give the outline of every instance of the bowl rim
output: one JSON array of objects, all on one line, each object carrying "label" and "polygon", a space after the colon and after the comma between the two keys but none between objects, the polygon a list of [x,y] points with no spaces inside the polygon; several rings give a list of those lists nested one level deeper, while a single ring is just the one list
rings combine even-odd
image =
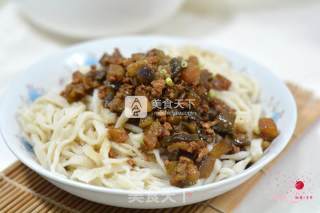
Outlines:
[{"label": "bowl rim", "polygon": [[78,29],[70,29],[70,26],[63,25],[60,21],[53,21],[52,18],[48,20],[49,19],[42,20],[39,14],[34,14],[34,9],[27,7],[24,2],[17,1],[17,2],[22,14],[29,22],[47,33],[52,33],[57,36],[60,36],[68,38],[72,38],[80,40],[96,38],[101,38],[104,36],[114,36],[121,35],[127,33],[131,33],[138,32],[143,30],[147,30],[158,24],[162,24],[175,14],[175,12],[179,10],[182,7],[185,0],[170,0],[171,7],[166,8],[166,14],[159,16],[152,17],[153,21],[146,22],[143,24],[138,25],[134,25],[134,30],[131,25],[129,30],[123,27],[115,31],[113,30],[101,30],[101,28],[97,30],[87,30],[76,28]]},{"label": "bowl rim", "polygon": [[[53,57],[80,49],[85,49],[89,46],[111,42],[125,40],[133,42],[137,40],[149,40],[160,43],[171,42],[176,41],[181,44],[187,42],[193,45],[200,46],[207,45],[208,49],[214,50],[214,48],[228,52],[240,57],[243,60],[266,70],[271,78],[277,81],[282,88],[283,92],[285,92],[291,108],[290,123],[286,130],[286,134],[279,143],[281,142],[281,146],[271,152],[264,153],[264,157],[242,172],[226,179],[219,181],[198,186],[194,186],[186,188],[170,188],[158,191],[136,190],[115,189],[92,185],[69,179],[61,175],[52,172],[44,168],[38,163],[34,162],[27,157],[22,156],[15,150],[7,139],[7,137],[4,131],[5,121],[0,120],[0,135],[7,146],[11,151],[21,162],[32,170],[40,175],[58,183],[61,184],[95,192],[108,193],[120,195],[138,195],[142,196],[149,195],[161,195],[165,194],[170,195],[208,190],[216,188],[236,182],[241,182],[242,179],[248,176],[255,174],[280,154],[289,142],[294,132],[297,120],[297,107],[293,96],[287,86],[266,67],[243,55],[237,52],[206,41],[199,41],[195,39],[187,39],[183,37],[153,36],[125,36],[121,37],[114,37],[94,40],[77,44],[61,50],[51,55]],[[10,99],[10,92],[6,92],[11,88],[12,83],[4,89],[3,101],[0,105],[0,115],[5,113],[3,109],[7,99]],[[19,73],[21,75],[15,79],[17,80],[24,77],[27,70],[31,69],[33,66],[46,60],[51,60],[49,56],[36,62]]]}]

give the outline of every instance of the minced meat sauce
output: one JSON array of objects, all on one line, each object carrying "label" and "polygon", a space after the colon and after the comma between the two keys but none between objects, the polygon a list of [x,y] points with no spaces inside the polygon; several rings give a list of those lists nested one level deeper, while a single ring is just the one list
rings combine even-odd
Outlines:
[{"label": "minced meat sauce", "polygon": [[[145,53],[134,53],[128,58],[122,56],[119,50],[115,49],[112,55],[104,54],[100,60],[100,66],[92,66],[89,72],[84,74],[79,71],[73,73],[72,82],[67,85],[61,94],[70,103],[79,101],[87,95],[91,95],[96,88],[99,92],[99,97],[109,110],[120,115],[124,109],[124,100],[126,96],[145,96],[148,100],[148,115],[144,118],[129,119],[128,123],[137,125],[144,130],[144,142],[141,148],[148,157],[148,152],[154,149],[159,149],[162,157],[166,159],[165,164],[171,185],[183,187],[195,184],[199,178],[207,178],[212,172],[215,160],[224,154],[237,152],[243,149],[249,142],[246,133],[239,130],[234,124],[236,116],[235,111],[222,101],[209,95],[210,90],[227,91],[233,83],[221,74],[213,75],[207,70],[201,68],[197,57],[191,56],[186,59],[179,57],[171,57],[158,49],[153,49]],[[278,135],[278,129],[271,118],[261,118],[259,122],[260,133],[259,137],[270,142]],[[126,129],[109,126],[108,136],[110,140],[123,144],[129,137]],[[153,107],[154,100],[168,100],[173,101],[182,100],[180,106],[172,109],[157,107]],[[111,149],[109,156],[116,156],[115,152]],[[212,144],[213,148],[209,152],[207,144]],[[181,113],[174,115],[173,111]],[[133,159],[130,164],[134,165]]]}]

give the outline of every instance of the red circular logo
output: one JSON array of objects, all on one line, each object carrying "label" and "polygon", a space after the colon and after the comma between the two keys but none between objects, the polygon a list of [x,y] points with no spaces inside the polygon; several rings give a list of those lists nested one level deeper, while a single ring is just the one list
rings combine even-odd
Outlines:
[{"label": "red circular logo", "polygon": [[297,181],[296,180],[295,187],[297,190],[302,190],[304,187],[304,182],[302,181]]}]

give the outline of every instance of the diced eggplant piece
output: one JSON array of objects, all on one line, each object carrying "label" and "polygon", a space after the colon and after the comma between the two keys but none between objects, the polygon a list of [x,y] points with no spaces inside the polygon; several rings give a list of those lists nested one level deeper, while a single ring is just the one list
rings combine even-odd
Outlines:
[{"label": "diced eggplant piece", "polygon": [[230,88],[231,84],[232,84],[230,80],[229,80],[225,77],[219,74],[215,75],[212,82],[213,84],[213,88],[217,90],[228,90]]},{"label": "diced eggplant piece", "polygon": [[270,141],[270,142],[276,138],[279,134],[279,132],[275,123],[271,118],[261,118],[259,121],[260,136],[265,140]]},{"label": "diced eggplant piece", "polygon": [[213,126],[213,129],[219,133],[229,134],[232,133],[234,125],[234,122],[236,117],[234,112],[226,110],[224,110],[218,114],[216,118],[218,122],[217,123],[217,124]]},{"label": "diced eggplant piece", "polygon": [[137,73],[137,78],[140,83],[149,84],[153,81],[154,77],[154,73],[153,72],[150,68],[146,67],[142,67]]},{"label": "diced eggplant piece", "polygon": [[243,133],[241,133],[235,132],[232,137],[232,141],[234,145],[239,146],[244,146],[249,145],[249,140],[247,134]]},{"label": "diced eggplant piece", "polygon": [[170,66],[173,79],[175,77],[179,74],[180,74],[183,68],[182,69],[181,63],[182,59],[180,58],[172,58],[170,61]]},{"label": "diced eggplant piece", "polygon": [[200,174],[200,178],[208,178],[212,172],[214,167],[215,161],[217,159],[221,157],[222,155],[227,153],[232,150],[232,145],[230,141],[226,139],[224,139],[222,140],[213,146],[212,150],[209,153],[207,157],[201,163],[199,167]]},{"label": "diced eggplant piece", "polygon": [[161,144],[165,145],[169,145],[171,143],[182,141],[188,142],[200,140],[198,134],[190,134],[182,133],[178,133],[173,135],[163,137],[161,141]]}]

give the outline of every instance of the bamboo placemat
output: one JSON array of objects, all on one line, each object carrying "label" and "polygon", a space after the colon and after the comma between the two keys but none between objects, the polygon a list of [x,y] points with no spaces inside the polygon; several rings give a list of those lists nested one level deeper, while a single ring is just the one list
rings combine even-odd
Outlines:
[{"label": "bamboo placemat", "polygon": [[[248,181],[235,189],[222,195],[204,202],[192,205],[177,208],[157,210],[135,210],[102,205],[82,199],[61,190],[48,182],[19,162],[17,162],[0,174],[0,212],[90,212],[115,212],[119,213],[130,212],[208,212],[216,212],[220,213],[231,212],[242,200],[247,193],[252,189],[262,176],[266,174],[271,167],[276,163],[276,159]],[[312,93],[299,88],[289,83],[289,87],[294,95],[298,106],[298,121],[296,129],[292,139],[287,147],[281,154],[282,156],[287,151],[289,146],[292,146],[308,127],[310,127],[320,116],[320,101],[314,97]]]}]

